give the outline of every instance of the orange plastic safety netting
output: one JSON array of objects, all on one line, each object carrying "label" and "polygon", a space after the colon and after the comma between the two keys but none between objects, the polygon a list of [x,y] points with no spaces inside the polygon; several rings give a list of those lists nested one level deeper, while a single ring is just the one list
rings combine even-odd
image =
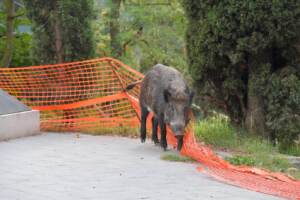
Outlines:
[{"label": "orange plastic safety netting", "polygon": [[[137,117],[134,103],[129,99],[128,94],[122,91],[126,83],[142,78],[144,76],[115,60],[107,58],[63,64],[20,68],[5,68],[0,70],[0,87],[19,99],[28,106],[41,111],[41,130],[76,131],[85,130],[89,128],[98,127],[131,126],[137,126],[139,122]],[[137,88],[130,93],[135,96],[138,94]]]},{"label": "orange plastic safety netting", "polygon": [[[21,68],[4,68],[0,69],[0,88],[21,100],[25,104],[33,108],[41,111],[41,130],[69,131],[82,131],[101,128],[124,127],[139,127],[140,112],[137,98],[139,93],[139,86],[128,92],[123,91],[127,84],[142,79],[144,75],[127,66],[119,61],[111,58],[101,58],[92,60],[54,65],[36,66]],[[198,169],[205,172],[219,180],[249,189],[265,193],[293,199],[300,198],[300,182],[295,180],[280,173],[272,173],[258,169],[249,167],[240,167],[234,166],[225,161],[220,158],[208,147],[197,143],[194,135],[193,120],[187,128],[182,150],[182,154],[189,156],[203,164]],[[176,146],[176,140],[168,128],[167,138],[170,145]]]}]

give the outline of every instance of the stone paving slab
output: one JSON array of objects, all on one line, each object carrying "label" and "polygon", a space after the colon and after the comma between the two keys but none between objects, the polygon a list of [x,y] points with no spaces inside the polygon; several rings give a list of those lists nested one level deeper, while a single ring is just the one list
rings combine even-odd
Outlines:
[{"label": "stone paving slab", "polygon": [[159,158],[165,153],[158,147],[149,142],[142,144],[136,139],[105,136],[96,136],[82,135],[78,138],[73,134],[46,133],[42,135],[0,142],[0,200],[125,200],[146,200],[150,199],[157,200],[204,200],[208,199],[237,200],[275,200],[280,198],[255,192],[218,182],[206,175],[197,171],[195,164],[164,161]]}]

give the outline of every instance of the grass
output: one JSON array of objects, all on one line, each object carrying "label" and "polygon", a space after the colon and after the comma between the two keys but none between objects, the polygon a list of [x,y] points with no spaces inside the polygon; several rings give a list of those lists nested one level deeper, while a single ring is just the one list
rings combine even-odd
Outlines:
[{"label": "grass", "polygon": [[279,149],[281,153],[282,153],[295,156],[300,156],[300,144],[296,145],[297,144],[293,145],[292,145],[288,147]]},{"label": "grass", "polygon": [[[283,172],[296,178],[300,180],[300,169],[296,169],[293,165],[289,163],[287,158],[282,154],[280,152],[278,147],[273,145],[268,141],[257,136],[247,134],[244,130],[234,127],[229,121],[227,117],[221,115],[202,120],[196,124],[196,129],[195,133],[197,140],[205,143],[211,145],[215,149],[228,151],[232,153],[234,157],[226,158],[229,162],[235,165],[244,165],[253,166],[277,172]],[[291,147],[287,152],[293,155],[298,155],[298,152],[300,152],[300,147]]]},{"label": "grass", "polygon": [[86,128],[80,132],[84,132],[85,134],[96,135],[112,135],[128,137],[137,137],[139,133],[139,129],[137,128],[130,127],[124,126],[120,127],[114,127],[110,128],[106,127],[98,127]]},{"label": "grass", "polygon": [[196,131],[195,131],[197,139],[204,141],[212,145],[227,148],[233,147],[237,145],[238,141],[235,132],[234,127],[233,127],[228,123],[228,119],[220,117],[210,117],[212,118],[205,119],[196,125]]},{"label": "grass", "polygon": [[[124,126],[116,127],[102,127],[98,126],[100,127],[85,127],[80,129],[76,129],[70,132],[75,132],[76,132],[84,134],[95,135],[108,135],[119,136],[135,138],[138,137],[139,133],[139,128],[133,127]],[[56,128],[58,129],[52,128],[50,129],[44,129],[44,131],[64,132],[69,132],[71,131],[69,130],[65,130],[61,128]]]},{"label": "grass", "polygon": [[255,165],[255,163],[254,159],[250,156],[243,156],[238,155],[231,157],[225,159],[228,161],[232,164],[236,165],[240,165],[253,166]]},{"label": "grass", "polygon": [[174,154],[164,154],[166,155],[162,155],[161,158],[163,160],[175,162],[193,162],[195,161],[191,158],[183,156],[181,156]]}]

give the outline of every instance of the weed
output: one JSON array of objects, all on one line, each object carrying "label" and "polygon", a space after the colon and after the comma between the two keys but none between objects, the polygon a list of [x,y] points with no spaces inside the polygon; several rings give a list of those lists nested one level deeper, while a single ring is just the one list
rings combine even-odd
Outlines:
[{"label": "weed", "polygon": [[292,145],[288,147],[283,148],[279,148],[280,153],[282,153],[291,155],[296,156],[300,156],[300,144],[295,144],[293,145]]},{"label": "weed", "polygon": [[238,146],[239,142],[236,133],[235,128],[225,119],[217,117],[213,117],[211,118],[205,119],[200,122],[197,123],[195,127],[196,138],[199,140],[212,145],[225,148],[235,147]]},{"label": "weed", "polygon": [[97,127],[85,128],[85,129],[81,131],[86,134],[97,135],[114,135],[130,137],[137,137],[138,135],[138,128],[136,128],[123,126],[121,127],[115,127],[111,128],[107,127]]},{"label": "weed", "polygon": [[173,154],[164,154],[166,155],[162,155],[161,158],[163,160],[177,162],[193,162],[195,161],[191,158],[183,156],[181,156]]},{"label": "weed", "polygon": [[238,156],[229,157],[231,158],[227,158],[225,159],[231,163],[231,164],[236,165],[240,165],[253,166],[255,165],[255,161],[252,157],[248,156],[244,156],[236,155]]}]

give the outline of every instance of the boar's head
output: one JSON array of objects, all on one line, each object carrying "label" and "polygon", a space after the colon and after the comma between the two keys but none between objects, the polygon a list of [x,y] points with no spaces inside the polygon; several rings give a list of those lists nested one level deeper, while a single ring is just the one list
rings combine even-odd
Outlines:
[{"label": "boar's head", "polygon": [[194,92],[190,92],[190,91],[187,87],[183,90],[180,90],[180,87],[175,87],[174,85],[174,87],[164,90],[164,97],[166,104],[164,115],[165,121],[170,127],[173,132],[177,138],[179,138],[183,137],[185,131],[185,127],[186,127],[190,119],[189,117],[189,113],[191,109],[192,100],[194,95]]}]

